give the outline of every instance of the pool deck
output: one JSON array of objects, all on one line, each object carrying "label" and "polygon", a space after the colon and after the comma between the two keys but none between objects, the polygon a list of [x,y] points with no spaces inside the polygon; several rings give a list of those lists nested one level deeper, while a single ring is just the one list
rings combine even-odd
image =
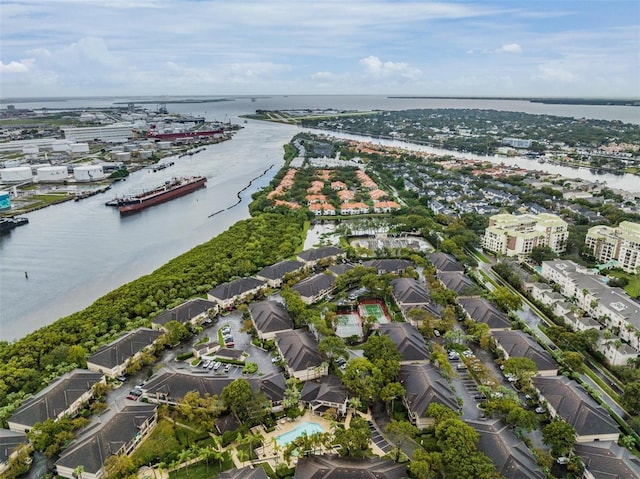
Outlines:
[{"label": "pool deck", "polygon": [[[290,420],[285,418],[279,420],[274,431],[267,433],[262,426],[253,427],[251,432],[260,434],[264,437],[263,444],[257,451],[259,458],[253,461],[244,463],[239,461],[233,447],[229,447],[235,466],[239,468],[252,464],[267,462],[274,468],[280,463],[284,461],[282,454],[284,448],[277,446],[276,439],[277,437],[294,429],[304,422],[313,422],[321,425],[325,432],[331,431],[335,422],[313,414],[306,410],[304,415],[294,420]],[[381,457],[386,454],[374,444],[370,443],[373,453]],[[344,424],[348,428],[353,412],[349,412],[346,417]],[[357,414],[367,420],[371,419],[370,415],[361,413]],[[295,463],[296,459],[292,459],[292,463]]]}]

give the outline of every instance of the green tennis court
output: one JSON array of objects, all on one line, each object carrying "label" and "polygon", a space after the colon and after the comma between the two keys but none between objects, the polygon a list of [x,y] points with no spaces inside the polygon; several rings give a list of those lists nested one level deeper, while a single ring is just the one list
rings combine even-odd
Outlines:
[{"label": "green tennis court", "polygon": [[386,316],[380,304],[360,304],[359,307],[360,315],[363,317],[370,316],[374,316],[379,324],[389,323],[390,321]]},{"label": "green tennis court", "polygon": [[346,338],[354,336],[362,337],[362,327],[360,317],[356,314],[342,314],[337,316],[336,335],[342,338]]}]

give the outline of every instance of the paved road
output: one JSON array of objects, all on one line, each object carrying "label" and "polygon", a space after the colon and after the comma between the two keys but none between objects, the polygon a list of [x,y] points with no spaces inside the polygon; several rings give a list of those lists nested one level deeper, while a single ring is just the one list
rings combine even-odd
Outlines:
[{"label": "paved road", "polygon": [[[553,342],[540,330],[539,326],[546,323],[546,320],[530,307],[526,299],[519,292],[508,286],[511,290],[520,296],[523,300],[523,308],[517,314],[535,333],[539,338],[547,344],[550,348],[555,349],[557,348]],[[627,417],[625,411],[596,383],[584,373],[581,377],[583,381],[596,391],[598,395],[609,408],[616,414],[623,419]],[[491,268],[491,264],[485,263],[479,261],[478,268],[484,272],[492,279],[498,283],[504,284],[504,281],[495,274]],[[484,284],[490,289],[494,288],[490,282]],[[591,368],[598,375],[603,377],[599,370]],[[609,379],[603,378],[606,383]]]}]

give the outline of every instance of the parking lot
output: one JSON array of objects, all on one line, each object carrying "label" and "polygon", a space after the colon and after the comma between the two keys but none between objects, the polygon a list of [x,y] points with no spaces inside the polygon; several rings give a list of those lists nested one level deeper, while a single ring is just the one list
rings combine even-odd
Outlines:
[{"label": "parking lot", "polygon": [[[200,340],[206,337],[211,341],[218,341],[218,330],[223,329],[228,332],[227,337],[233,337],[233,347],[228,349],[246,353],[245,362],[252,362],[258,364],[258,371],[253,375],[242,374],[243,366],[232,364],[227,365],[223,362],[216,370],[211,363],[211,368],[202,368],[203,363],[209,359],[213,359],[214,355],[204,357],[202,362],[197,366],[188,365],[183,372],[189,371],[194,374],[204,374],[217,377],[228,377],[234,379],[241,377],[247,378],[257,375],[265,375],[282,371],[281,367],[272,363],[272,357],[270,353],[254,345],[251,341],[250,335],[242,331],[242,312],[235,310],[227,314],[219,316],[217,321],[210,325],[206,325],[203,331],[189,343],[182,347],[186,351]],[[171,368],[176,366],[169,363],[165,366]]]}]

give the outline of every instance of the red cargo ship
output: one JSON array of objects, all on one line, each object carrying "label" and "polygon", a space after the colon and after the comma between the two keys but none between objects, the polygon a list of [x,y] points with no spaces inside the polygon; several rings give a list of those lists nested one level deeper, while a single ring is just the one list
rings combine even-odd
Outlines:
[{"label": "red cargo ship", "polygon": [[160,133],[155,130],[151,130],[147,132],[147,138],[157,140],[170,140],[187,139],[208,138],[212,137],[216,135],[222,135],[225,131],[222,129],[215,129],[217,130],[199,131],[200,130],[182,132]]},{"label": "red cargo ship", "polygon": [[124,214],[141,210],[148,207],[165,202],[170,200],[187,194],[197,189],[205,186],[206,181],[205,177],[197,176],[199,177],[178,178],[168,181],[158,187],[140,194],[117,199],[117,205],[120,213]]}]

